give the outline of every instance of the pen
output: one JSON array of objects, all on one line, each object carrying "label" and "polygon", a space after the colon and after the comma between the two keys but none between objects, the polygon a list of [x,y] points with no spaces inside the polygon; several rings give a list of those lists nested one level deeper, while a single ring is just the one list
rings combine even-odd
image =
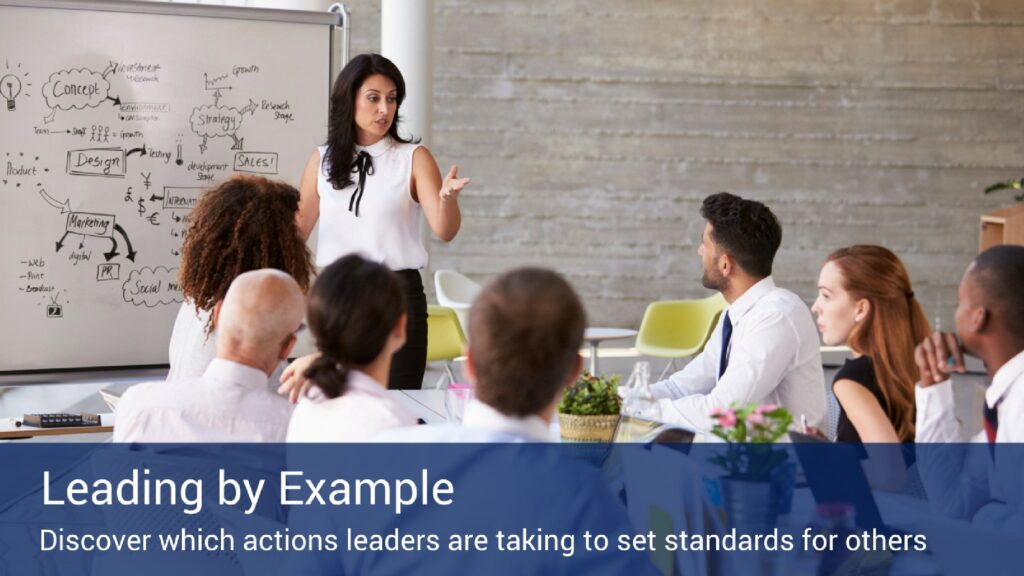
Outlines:
[{"label": "pen", "polygon": [[20,427],[22,426],[22,422],[16,418],[9,418],[9,423],[15,427]]},{"label": "pen", "polygon": [[801,420],[802,432],[806,434],[808,431],[807,419],[805,414],[801,414],[800,418]]}]

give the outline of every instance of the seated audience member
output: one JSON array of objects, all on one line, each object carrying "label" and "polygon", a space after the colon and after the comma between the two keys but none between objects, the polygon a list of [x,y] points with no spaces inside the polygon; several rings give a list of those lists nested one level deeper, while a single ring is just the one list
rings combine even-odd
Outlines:
[{"label": "seated audience member", "polygon": [[224,298],[214,307],[213,317],[218,326],[217,355],[200,377],[172,383],[156,382],[138,385],[128,389],[118,404],[114,437],[115,442],[284,442],[292,407],[287,401],[267,390],[267,379],[296,343],[295,334],[302,325],[304,309],[304,296],[298,282],[279,270],[262,269],[241,274],[233,281]]},{"label": "seated audience member", "polygon": [[[916,389],[916,433],[918,460],[922,478],[932,505],[949,515],[1000,528],[1024,529],[1024,465],[1017,451],[1024,440],[1024,280],[1024,246],[1000,245],[980,253],[968,267],[959,285],[955,334],[936,332],[922,341],[914,353],[920,374]],[[982,360],[992,381],[985,394],[984,429],[977,439],[990,445],[991,450],[979,450],[961,445],[932,445],[928,443],[954,443],[964,441],[954,409],[951,375],[953,371],[965,372],[963,350]],[[1016,444],[1001,452],[997,444]]]},{"label": "seated audience member", "polygon": [[416,418],[389,396],[387,385],[392,356],[404,345],[406,324],[404,291],[400,277],[385,266],[366,260],[357,255],[350,255],[337,260],[322,271],[311,290],[307,318],[319,352],[294,363],[283,374],[285,379],[302,370],[302,377],[316,387],[304,394],[296,407],[288,432],[289,442],[360,442],[383,430],[417,424]]},{"label": "seated audience member", "polygon": [[[576,378],[582,366],[579,352],[586,323],[584,308],[570,285],[553,271],[525,267],[501,275],[485,287],[473,303],[469,319],[466,376],[475,386],[475,397],[464,412],[463,425],[422,426],[393,430],[378,438],[390,441],[436,441],[447,445],[422,448],[430,451],[430,475],[445,478],[462,489],[452,511],[419,505],[403,510],[401,517],[391,514],[362,514],[356,520],[338,508],[300,509],[289,518],[292,531],[340,530],[358,522],[359,531],[376,534],[460,532],[482,534],[517,531],[523,526],[543,526],[544,533],[575,534],[578,543],[584,530],[609,535],[632,533],[624,508],[602,482],[599,472],[549,443],[549,427],[564,391]],[[407,574],[411,571],[451,574],[656,574],[646,553],[630,553],[518,554],[513,559],[493,548],[485,553],[445,552],[405,555],[365,549],[297,557],[288,572],[300,574]],[[486,500],[484,513],[467,513],[465,501]]]},{"label": "seated audience member", "polygon": [[659,401],[662,419],[698,430],[711,429],[710,412],[738,403],[777,404],[787,408],[797,420],[802,414],[811,426],[819,426],[823,419],[825,408],[824,378],[817,332],[808,308],[794,293],[776,286],[771,276],[774,257],[781,243],[782,231],[777,218],[764,204],[725,193],[716,193],[704,199],[700,214],[706,221],[699,250],[703,268],[702,285],[721,293],[729,304],[703,351],[669,379],[652,385],[652,392]]},{"label": "seated audience member", "polygon": [[388,436],[388,440],[491,442],[543,442],[555,439],[551,432],[551,424],[565,389],[575,381],[582,367],[579,351],[586,325],[585,311],[573,288],[555,272],[535,268],[521,268],[501,275],[484,288],[473,303],[469,315],[465,375],[474,388],[474,397],[466,406],[461,426],[427,426]]},{"label": "seated audience member", "polygon": [[867,459],[862,463],[872,487],[894,491],[901,489],[905,483],[907,459],[898,443],[914,442],[914,386],[917,376],[914,354],[915,345],[931,332],[927,320],[912,290],[909,275],[900,259],[885,247],[870,245],[856,245],[837,250],[829,256],[820,273],[818,284],[819,295],[812,308],[825,345],[849,345],[854,355],[836,373],[832,386],[840,408],[836,438],[838,442],[866,443]]},{"label": "seated audience member", "polygon": [[885,247],[870,245],[856,245],[835,251],[828,258],[820,273],[818,284],[819,295],[812,308],[825,345],[849,345],[854,355],[835,374],[832,387],[841,408],[836,440],[842,442],[892,443],[914,441],[914,382],[918,379],[913,350],[930,332],[929,324],[912,290],[909,275],[900,259]]},{"label": "seated audience member", "polygon": [[217,333],[211,314],[218,301],[223,299],[232,281],[242,272],[272,267],[291,275],[305,292],[308,288],[313,268],[308,249],[299,236],[295,220],[299,204],[299,192],[288,184],[253,176],[236,176],[203,194],[189,216],[190,224],[183,244],[179,280],[185,299],[179,310],[170,339],[168,381],[196,378],[202,375],[215,354]]}]

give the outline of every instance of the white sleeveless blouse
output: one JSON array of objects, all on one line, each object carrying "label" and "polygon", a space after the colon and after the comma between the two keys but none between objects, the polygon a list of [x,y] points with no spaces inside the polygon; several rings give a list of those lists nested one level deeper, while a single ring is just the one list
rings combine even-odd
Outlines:
[{"label": "white sleeveless blouse", "polygon": [[359,173],[350,174],[354,183],[341,190],[335,190],[328,180],[329,161],[325,155],[327,146],[319,146],[320,160],[317,186],[320,210],[316,265],[323,267],[344,256],[355,253],[395,270],[424,268],[427,263],[427,253],[421,241],[420,206],[411,197],[411,185],[413,153],[420,145],[400,143],[388,136],[368,147],[356,146],[356,154],[365,150],[372,158],[373,172],[365,177],[365,188],[359,201],[358,216],[349,208],[359,180]]}]

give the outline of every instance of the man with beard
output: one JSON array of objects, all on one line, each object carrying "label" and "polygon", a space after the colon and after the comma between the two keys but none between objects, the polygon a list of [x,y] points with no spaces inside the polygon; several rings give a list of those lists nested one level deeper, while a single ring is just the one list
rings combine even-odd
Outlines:
[{"label": "man with beard", "polygon": [[711,412],[749,403],[782,405],[796,418],[805,417],[808,425],[821,426],[825,411],[825,389],[818,334],[808,307],[796,294],[776,286],[771,276],[774,257],[781,242],[781,226],[774,215],[764,204],[723,192],[711,195],[704,200],[701,211],[706,223],[698,251],[702,261],[704,287],[719,291],[729,304],[714,330],[704,350],[680,371],[651,387],[659,402],[662,420],[699,430],[711,429]]}]

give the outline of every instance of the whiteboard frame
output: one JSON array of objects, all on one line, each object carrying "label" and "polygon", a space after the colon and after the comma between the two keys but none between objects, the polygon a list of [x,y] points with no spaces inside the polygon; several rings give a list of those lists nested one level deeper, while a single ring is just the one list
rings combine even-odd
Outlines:
[{"label": "whiteboard frame", "polygon": [[340,13],[245,7],[131,0],[0,0],[0,6],[6,6],[69,10],[81,10],[93,12],[114,12],[205,17],[238,20],[253,20],[343,26],[348,18]]},{"label": "whiteboard frame", "polygon": [[[132,0],[100,0],[90,1],[68,0],[0,0],[0,7],[22,7],[29,8],[166,15],[308,24],[331,26],[330,39],[328,99],[335,80],[350,57],[350,35],[351,15],[343,3],[335,3],[325,12],[212,5],[189,4]],[[140,377],[144,379],[164,379],[169,364],[103,366],[84,368],[71,368],[0,371],[0,387],[28,385],[61,384],[72,382],[100,382],[129,377]]]}]

